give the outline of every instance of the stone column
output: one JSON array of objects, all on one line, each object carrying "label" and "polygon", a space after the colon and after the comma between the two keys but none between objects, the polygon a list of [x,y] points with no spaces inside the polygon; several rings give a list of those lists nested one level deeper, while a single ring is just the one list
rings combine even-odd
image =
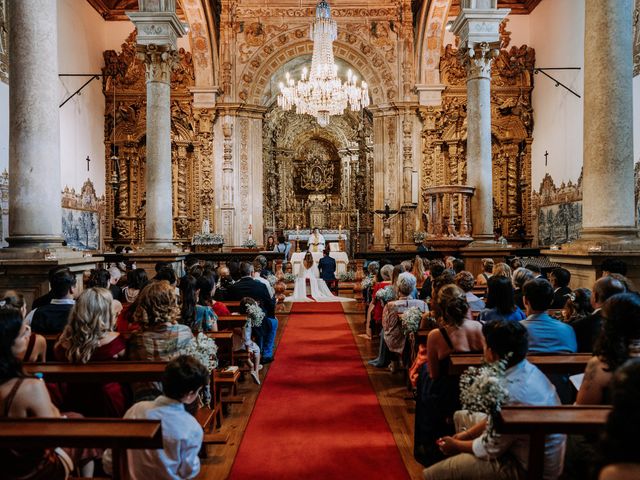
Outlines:
[{"label": "stone column", "polygon": [[583,240],[602,240],[602,246],[638,237],[635,225],[633,137],[632,88],[632,0],[586,0],[585,15],[584,134],[583,209]]},{"label": "stone column", "polygon": [[453,33],[460,36],[460,54],[467,71],[467,184],[476,188],[471,203],[471,210],[473,229],[473,237],[476,243],[493,243],[493,203],[492,180],[491,123],[491,102],[490,91],[492,58],[496,55],[499,42],[499,26],[504,17],[509,13],[510,9],[497,9],[497,0],[463,0],[461,10],[452,27]]},{"label": "stone column", "polygon": [[137,28],[138,56],[144,61],[146,68],[147,98],[146,177],[146,201],[145,250],[171,250],[175,248],[173,242],[173,214],[170,202],[172,198],[170,82],[172,68],[176,60],[177,39],[186,34],[185,26],[180,22],[176,14],[175,0],[152,1],[140,0],[140,11],[127,14]]},{"label": "stone column", "polygon": [[9,169],[10,175],[9,198],[9,236],[7,240],[11,247],[39,251],[62,246],[61,172],[59,146],[60,138],[58,97],[57,7],[55,1],[22,0],[8,2],[9,24],[9,51],[11,60],[9,105],[10,137]]}]

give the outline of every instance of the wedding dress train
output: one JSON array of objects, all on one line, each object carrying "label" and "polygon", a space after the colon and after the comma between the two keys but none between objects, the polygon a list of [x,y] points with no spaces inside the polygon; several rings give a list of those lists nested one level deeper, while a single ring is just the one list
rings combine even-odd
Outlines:
[{"label": "wedding dress train", "polygon": [[[293,295],[284,300],[288,302],[347,302],[354,301],[354,298],[339,297],[332,294],[325,281],[319,278],[319,271],[315,263],[309,270],[301,266],[295,284]],[[307,295],[307,279],[309,282],[311,299]]]}]

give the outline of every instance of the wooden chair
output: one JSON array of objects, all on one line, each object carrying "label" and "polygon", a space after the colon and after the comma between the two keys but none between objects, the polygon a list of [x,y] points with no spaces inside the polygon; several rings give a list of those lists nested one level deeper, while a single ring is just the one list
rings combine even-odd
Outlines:
[{"label": "wooden chair", "polygon": [[496,432],[508,434],[530,434],[530,445],[527,478],[531,480],[538,480],[543,479],[545,439],[545,435],[558,433],[567,434],[596,434],[601,432],[611,409],[611,406],[569,406],[547,407],[521,406],[504,406],[496,422]]},{"label": "wooden chair", "polygon": [[35,449],[60,447],[112,449],[113,467],[113,479],[127,478],[127,459],[126,450],[133,449],[162,449],[163,445],[161,422],[157,420],[105,419],[63,419],[24,418],[26,419],[0,419],[0,448]]}]

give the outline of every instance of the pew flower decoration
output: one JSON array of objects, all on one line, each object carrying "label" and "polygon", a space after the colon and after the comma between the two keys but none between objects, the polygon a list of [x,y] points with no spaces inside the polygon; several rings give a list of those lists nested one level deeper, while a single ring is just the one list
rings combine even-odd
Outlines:
[{"label": "pew flower decoration", "polygon": [[425,240],[427,236],[426,232],[422,231],[415,231],[413,235],[414,241],[414,243],[421,243]]},{"label": "pew flower decoration", "polygon": [[355,277],[355,273],[352,271],[345,271],[347,272],[343,272],[336,275],[336,279],[340,282],[354,281]]},{"label": "pew flower decoration", "polygon": [[275,275],[269,274],[266,278],[269,283],[273,288],[277,282],[277,279]]},{"label": "pew flower decoration", "polygon": [[252,327],[260,327],[265,315],[263,311],[259,305],[255,304],[249,304],[246,308],[248,320]]},{"label": "pew flower decoration", "polygon": [[202,246],[211,245],[224,245],[224,238],[222,234],[216,233],[197,233],[193,235],[192,244],[195,245],[204,245]]},{"label": "pew flower decoration", "polygon": [[416,333],[419,328],[423,313],[424,312],[417,307],[411,307],[404,311],[401,315],[401,324],[403,332],[407,337],[411,333]]},{"label": "pew flower decoration", "polygon": [[387,303],[391,301],[395,300],[395,292],[392,286],[390,285],[379,290],[376,294],[376,298],[386,304]]},{"label": "pew flower decoration", "polygon": [[[198,335],[190,342],[188,346],[180,351],[179,354],[193,357],[206,367],[210,374],[218,366],[217,355],[217,346],[214,340],[199,332]],[[210,385],[208,384],[203,389],[201,395],[201,399],[204,405],[211,406],[212,399]]]},{"label": "pew flower decoration", "polygon": [[374,276],[372,275],[368,275],[362,280],[361,285],[362,290],[364,290],[372,288],[374,284]]},{"label": "pew flower decoration", "polygon": [[503,404],[509,397],[505,376],[508,359],[503,359],[497,362],[484,364],[480,367],[470,367],[460,376],[460,399],[463,409],[473,412],[484,413],[489,417],[487,429],[487,438],[491,438],[495,433],[493,430],[493,424],[496,416],[500,411]]},{"label": "pew flower decoration", "polygon": [[283,278],[286,283],[291,283],[296,281],[297,277],[295,274],[289,273],[285,273]]}]

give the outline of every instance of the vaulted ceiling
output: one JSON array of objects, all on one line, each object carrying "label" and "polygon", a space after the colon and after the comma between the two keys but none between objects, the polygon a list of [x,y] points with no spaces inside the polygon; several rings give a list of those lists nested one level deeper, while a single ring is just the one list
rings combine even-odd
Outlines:
[{"label": "vaulted ceiling", "polygon": [[[127,11],[138,11],[138,0],[87,0],[100,15],[106,20],[129,20],[125,13]],[[182,13],[178,5],[178,14],[181,15]]]}]

